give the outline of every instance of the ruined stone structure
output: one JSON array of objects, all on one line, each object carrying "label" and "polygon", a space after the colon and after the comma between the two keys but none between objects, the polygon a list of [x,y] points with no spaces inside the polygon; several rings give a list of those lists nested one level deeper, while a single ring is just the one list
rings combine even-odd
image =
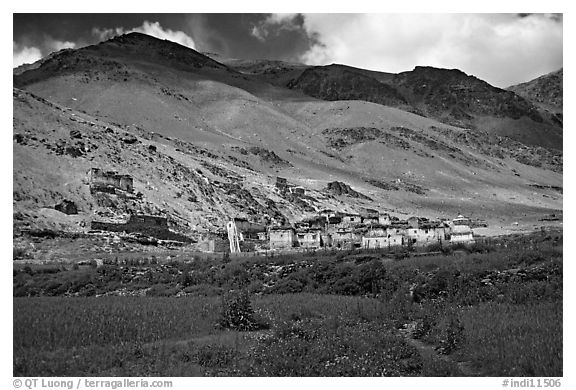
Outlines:
[{"label": "ruined stone structure", "polygon": [[163,240],[169,240],[187,242],[192,240],[188,237],[171,231],[170,232],[167,217],[138,214],[136,215],[131,215],[128,221],[124,223],[114,223],[95,221],[91,221],[91,230],[100,230],[114,232],[137,233]]},{"label": "ruined stone structure", "polygon": [[275,185],[277,189],[281,192],[287,191],[286,190],[288,186],[287,181],[287,179],[281,177],[277,177],[276,179],[276,183]]},{"label": "ruined stone structure", "polygon": [[114,193],[119,190],[131,193],[134,190],[133,185],[133,178],[129,175],[123,175],[119,174],[115,171],[107,171],[97,168],[91,168],[88,174],[91,192],[103,192]]},{"label": "ruined stone structure", "polygon": [[305,195],[305,189],[302,187],[289,187],[289,192],[296,195]]}]

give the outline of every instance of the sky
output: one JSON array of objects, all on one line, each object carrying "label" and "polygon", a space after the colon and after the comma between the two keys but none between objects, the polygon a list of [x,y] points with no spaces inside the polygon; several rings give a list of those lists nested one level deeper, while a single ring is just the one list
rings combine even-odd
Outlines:
[{"label": "sky", "polygon": [[216,53],[227,58],[256,59],[269,59],[320,65],[338,63],[373,70],[396,73],[411,70],[416,66],[430,66],[461,70],[499,87],[505,87],[530,80],[563,67],[563,14],[489,14],[485,13],[471,14],[387,14],[383,13],[349,14],[306,13],[302,14],[234,14],[210,13],[206,14],[13,14],[13,66],[33,62],[54,51],[66,48],[77,48],[96,43],[127,32],[136,31],[174,41],[202,52]]}]

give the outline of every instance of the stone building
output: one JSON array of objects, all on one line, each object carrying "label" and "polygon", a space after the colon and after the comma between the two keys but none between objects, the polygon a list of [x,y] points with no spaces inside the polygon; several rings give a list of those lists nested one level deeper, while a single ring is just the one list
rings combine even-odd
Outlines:
[{"label": "stone building", "polygon": [[450,234],[450,241],[453,243],[474,243],[473,232],[471,226],[471,222],[469,218],[460,215],[452,221],[452,228]]},{"label": "stone building", "polygon": [[123,175],[119,174],[115,171],[107,171],[97,168],[91,168],[88,174],[91,192],[109,192],[114,193],[116,189],[128,192],[133,192],[133,178],[129,175]]},{"label": "stone building", "polygon": [[296,242],[299,247],[308,248],[319,248],[322,246],[321,229],[309,229],[296,232]]},{"label": "stone building", "polygon": [[393,234],[388,235],[369,237],[362,237],[362,248],[367,249],[372,249],[389,248],[398,246],[402,246],[405,244],[405,240],[404,235],[400,234]]},{"label": "stone building", "polygon": [[284,227],[274,227],[270,228],[269,233],[269,241],[271,250],[276,249],[290,249],[294,247],[295,239],[295,233],[294,228],[290,227],[282,226]]},{"label": "stone building", "polygon": [[191,242],[192,240],[188,237],[170,230],[168,220],[166,217],[141,214],[136,214],[130,216],[127,222],[123,223],[115,223],[96,221],[91,221],[91,229],[114,232],[137,233],[147,236],[159,239],[186,242]]},{"label": "stone building", "polygon": [[276,177],[276,181],[275,186],[280,192],[283,192],[287,190],[288,186],[287,179],[285,178],[280,177]]},{"label": "stone building", "polygon": [[258,239],[261,237],[261,233],[265,233],[267,228],[266,229],[266,225],[261,224],[248,221],[246,218],[236,217],[234,221],[237,230],[241,236],[241,240],[248,239]]},{"label": "stone building", "polygon": [[360,213],[361,217],[361,222],[366,225],[377,224],[379,223],[379,213],[377,210],[371,209],[365,209]]},{"label": "stone building", "polygon": [[345,226],[351,226],[362,223],[362,218],[359,214],[351,213],[344,213],[341,215],[342,221],[341,219],[341,224]]},{"label": "stone building", "polygon": [[391,219],[389,214],[385,213],[381,213],[378,217],[378,223],[381,225],[387,226],[391,224]]}]

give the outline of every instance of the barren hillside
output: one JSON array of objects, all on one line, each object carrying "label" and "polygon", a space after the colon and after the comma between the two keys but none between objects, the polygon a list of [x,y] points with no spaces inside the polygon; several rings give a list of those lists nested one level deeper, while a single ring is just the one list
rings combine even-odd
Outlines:
[{"label": "barren hillside", "polygon": [[[264,222],[295,220],[325,208],[348,211],[371,207],[400,216],[414,215],[449,218],[460,212],[488,220],[497,231],[509,229],[514,221],[531,230],[543,216],[562,210],[562,153],[556,147],[562,143],[562,134],[538,119],[538,112],[531,104],[511,92],[496,89],[466,75],[425,69],[397,75],[332,67],[320,69],[270,63],[260,69],[250,62],[220,63],[193,50],[141,34],[131,33],[94,46],[60,52],[14,75],[14,210],[16,227],[56,227],[75,230],[87,229],[91,219],[121,217],[137,210],[169,216],[178,230],[190,235],[223,227],[229,217],[243,216]],[[133,176],[136,197],[93,196],[88,189],[87,172],[93,166]],[[289,88],[261,77],[272,65],[290,70],[296,79]],[[276,176],[286,177],[290,184],[303,186],[306,195],[282,197],[274,188]],[[474,116],[474,127],[457,127],[441,122],[461,109]],[[357,198],[329,193],[327,184],[336,181],[345,183],[366,197]],[[63,198],[76,202],[79,215],[67,215],[53,209]],[[414,87],[424,78],[434,80],[427,93]],[[531,137],[514,129],[533,129]],[[383,101],[365,96],[382,96]]]}]

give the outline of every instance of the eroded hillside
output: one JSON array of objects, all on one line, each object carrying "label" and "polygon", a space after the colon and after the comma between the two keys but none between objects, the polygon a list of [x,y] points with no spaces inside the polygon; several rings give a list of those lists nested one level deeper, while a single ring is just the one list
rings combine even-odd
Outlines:
[{"label": "eroded hillside", "polygon": [[[275,63],[260,69],[244,62],[245,68],[236,70],[180,45],[133,33],[90,47],[59,52],[26,69],[14,73],[14,111],[14,211],[16,227],[52,227],[85,231],[93,219],[118,219],[136,211],[169,216],[176,229],[190,236],[223,228],[229,217],[240,216],[266,223],[292,222],[326,208],[344,211],[374,208],[400,216],[413,215],[450,218],[461,211],[489,221],[493,227],[507,228],[515,221],[532,228],[541,217],[562,209],[562,152],[536,143],[536,136],[529,145],[481,128],[455,127],[421,115],[431,113],[431,103],[421,106],[419,114],[388,106],[421,100],[414,91],[410,97],[370,82],[389,83],[396,75],[364,71],[361,84],[355,84],[355,73],[345,68],[343,77],[310,76],[321,90],[349,94],[322,101],[295,90],[264,80],[260,74],[274,64],[280,75],[287,66]],[[459,91],[470,99],[455,99],[456,107],[466,103],[469,111],[490,119],[536,123],[537,112],[510,91],[497,92],[520,105],[495,104],[488,96],[484,106],[475,105],[473,95],[482,83],[463,76],[458,76],[467,87]],[[90,194],[87,172],[95,167],[133,176],[135,192],[128,197]],[[386,96],[386,101],[366,102],[364,96],[350,95],[347,82]],[[282,194],[273,186],[277,176],[287,178],[290,184],[304,188],[304,195]],[[67,215],[53,209],[64,198],[78,205],[78,215]],[[352,191],[334,193],[329,186],[338,181]],[[437,94],[455,84],[429,89]],[[437,109],[446,113],[449,102]],[[510,111],[523,113],[516,120]],[[298,68],[297,73],[304,77],[305,68]],[[444,104],[439,96],[429,98]]]}]

